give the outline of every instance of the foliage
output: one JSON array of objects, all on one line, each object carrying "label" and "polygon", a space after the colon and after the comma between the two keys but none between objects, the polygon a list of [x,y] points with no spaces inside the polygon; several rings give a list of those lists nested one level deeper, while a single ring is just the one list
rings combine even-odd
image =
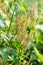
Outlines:
[{"label": "foliage", "polygon": [[43,65],[43,1],[41,0],[0,0],[0,65]]}]

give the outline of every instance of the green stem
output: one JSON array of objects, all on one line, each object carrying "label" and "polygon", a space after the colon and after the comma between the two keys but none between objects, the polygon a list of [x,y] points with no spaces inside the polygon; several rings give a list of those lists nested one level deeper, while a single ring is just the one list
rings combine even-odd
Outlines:
[{"label": "green stem", "polygon": [[10,28],[12,23],[14,12],[13,10],[13,13],[10,19],[10,24],[8,29],[8,33],[9,35]]}]

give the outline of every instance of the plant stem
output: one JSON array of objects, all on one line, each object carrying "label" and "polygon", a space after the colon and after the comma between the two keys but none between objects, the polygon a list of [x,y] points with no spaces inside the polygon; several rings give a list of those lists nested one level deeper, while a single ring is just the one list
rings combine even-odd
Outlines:
[{"label": "plant stem", "polygon": [[8,29],[8,33],[6,34],[9,34],[10,28],[12,23],[14,12],[13,10],[13,13],[10,19],[10,24]]}]

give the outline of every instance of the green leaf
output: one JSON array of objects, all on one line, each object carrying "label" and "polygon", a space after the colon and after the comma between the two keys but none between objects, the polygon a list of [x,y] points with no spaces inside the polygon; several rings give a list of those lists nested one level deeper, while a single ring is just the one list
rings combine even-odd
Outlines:
[{"label": "green leaf", "polygon": [[8,58],[8,52],[6,48],[1,47],[0,50],[0,55],[2,56],[3,60],[3,61],[5,64]]},{"label": "green leaf", "polygon": [[21,8],[21,10],[25,12],[26,14],[26,10],[23,5],[18,3],[19,2],[14,2],[14,4],[15,4]]},{"label": "green leaf", "polygon": [[12,2],[9,2],[9,6],[11,9],[12,6]]},{"label": "green leaf", "polygon": [[37,49],[34,45],[35,44],[32,44],[34,48],[36,56],[38,57],[41,62],[43,62],[43,55],[41,55]]}]

